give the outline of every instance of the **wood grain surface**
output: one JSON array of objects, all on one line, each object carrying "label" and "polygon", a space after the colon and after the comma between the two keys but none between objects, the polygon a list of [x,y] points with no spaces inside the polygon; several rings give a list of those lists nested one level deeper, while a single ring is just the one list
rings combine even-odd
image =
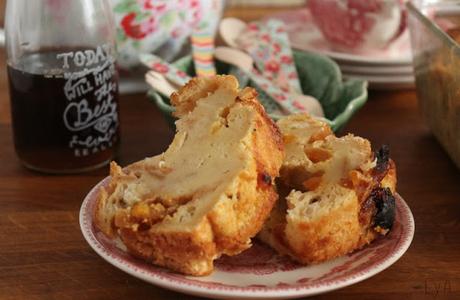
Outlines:
[{"label": "wood grain surface", "polygon": [[[4,52],[0,51],[0,84],[0,299],[186,299],[190,297],[159,288],[132,277],[113,267],[98,257],[85,242],[80,232],[78,221],[78,214],[82,199],[91,188],[109,172],[106,168],[85,174],[68,176],[50,176],[29,171],[21,166],[14,153],[8,104],[9,100],[6,82]],[[368,138],[376,147],[384,143],[389,144],[398,168],[398,190],[410,206],[415,217],[416,231],[413,242],[407,253],[395,264],[381,273],[365,281],[331,293],[319,296],[314,299],[460,299],[460,173],[424,125],[417,109],[416,95],[414,91],[371,92],[369,101],[363,109],[358,112],[342,133],[350,132]],[[129,96],[122,96],[120,105],[121,111],[122,143],[117,161],[124,165],[164,151],[174,135],[155,106],[151,105],[143,94]],[[245,11],[245,19],[261,15],[259,10],[252,15]],[[233,9],[229,14],[238,15],[238,10]]]}]

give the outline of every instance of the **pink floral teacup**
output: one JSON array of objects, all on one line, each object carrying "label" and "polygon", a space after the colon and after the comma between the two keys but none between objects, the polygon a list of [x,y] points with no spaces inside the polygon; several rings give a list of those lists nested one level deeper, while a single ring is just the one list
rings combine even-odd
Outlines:
[{"label": "pink floral teacup", "polygon": [[404,8],[404,4],[405,0],[309,0],[308,5],[316,24],[322,33],[324,37],[331,45],[335,49],[341,51],[361,52],[374,49],[381,49],[386,47],[402,33],[406,27],[406,14]]}]

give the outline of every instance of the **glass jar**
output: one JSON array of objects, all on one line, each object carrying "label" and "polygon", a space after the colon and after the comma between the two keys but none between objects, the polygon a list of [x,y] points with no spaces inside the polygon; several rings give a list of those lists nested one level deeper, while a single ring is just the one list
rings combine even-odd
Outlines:
[{"label": "glass jar", "polygon": [[110,0],[8,0],[5,20],[8,77],[9,81],[13,130],[16,153],[25,166],[35,170],[53,173],[72,173],[86,171],[106,165],[114,156],[119,140],[118,95],[118,75],[115,64],[115,28]]},{"label": "glass jar", "polygon": [[414,58],[413,62],[416,84],[418,104],[425,122],[456,165],[460,170],[460,42],[460,1],[419,0],[408,3],[409,23],[412,50]]}]

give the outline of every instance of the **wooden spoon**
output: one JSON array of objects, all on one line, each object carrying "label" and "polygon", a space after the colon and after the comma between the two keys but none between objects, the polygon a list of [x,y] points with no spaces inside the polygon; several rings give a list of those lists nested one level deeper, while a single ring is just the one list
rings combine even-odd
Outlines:
[{"label": "wooden spoon", "polygon": [[239,19],[235,18],[224,18],[219,25],[219,32],[220,36],[225,43],[229,46],[234,48],[238,48],[239,46],[236,41],[241,34],[247,30],[247,24]]}]

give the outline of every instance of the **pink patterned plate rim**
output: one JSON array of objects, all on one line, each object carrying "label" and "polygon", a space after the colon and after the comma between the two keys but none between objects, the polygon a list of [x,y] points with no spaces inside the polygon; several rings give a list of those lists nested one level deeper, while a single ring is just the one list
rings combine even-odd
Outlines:
[{"label": "pink patterned plate rim", "polygon": [[108,184],[109,176],[93,188],[85,198],[81,207],[79,220],[83,235],[89,244],[101,257],[114,266],[133,276],[161,287],[188,294],[217,298],[290,298],[313,295],[330,291],[350,285],[366,279],[384,270],[394,263],[406,252],[413,238],[415,227],[412,213],[403,199],[397,194],[396,209],[396,219],[392,230],[388,236],[377,240],[368,246],[353,253],[325,263],[311,266],[302,266],[285,257],[280,256],[268,247],[256,241],[252,247],[241,254],[233,257],[222,257],[215,262],[215,270],[211,275],[204,277],[194,277],[181,275],[162,268],[157,267],[135,258],[126,253],[121,244],[110,240],[94,227],[92,217],[95,207],[97,191]]},{"label": "pink patterned plate rim", "polygon": [[309,8],[299,10],[279,13],[267,17],[278,19],[285,23],[292,47],[300,50],[318,52],[328,56],[336,60],[351,63],[375,65],[412,65],[412,54],[408,29],[386,49],[370,51],[365,53],[349,53],[334,51],[329,44],[323,37],[321,33],[314,23]]}]

